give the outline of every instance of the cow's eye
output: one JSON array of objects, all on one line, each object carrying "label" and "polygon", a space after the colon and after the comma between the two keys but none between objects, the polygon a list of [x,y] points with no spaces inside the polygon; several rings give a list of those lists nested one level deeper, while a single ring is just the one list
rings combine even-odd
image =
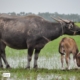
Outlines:
[{"label": "cow's eye", "polygon": [[70,28],[71,30],[73,28],[73,24]]},{"label": "cow's eye", "polygon": [[69,29],[72,29],[73,28],[73,24],[69,24]]}]

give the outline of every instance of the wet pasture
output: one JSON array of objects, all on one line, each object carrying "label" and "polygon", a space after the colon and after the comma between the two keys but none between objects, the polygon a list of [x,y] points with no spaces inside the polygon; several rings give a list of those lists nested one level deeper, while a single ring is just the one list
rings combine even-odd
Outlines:
[{"label": "wet pasture", "polygon": [[[25,69],[25,68],[27,64],[27,56],[24,56],[27,54],[20,56],[19,55],[17,52],[16,57],[12,56],[13,57],[8,57],[8,61],[12,68],[13,69],[5,69],[5,65],[4,64],[4,69],[0,69],[0,80],[80,80],[79,72],[80,70],[76,70],[74,69],[74,65],[73,60],[71,55],[71,60],[70,64],[71,62],[71,68],[73,68],[69,71],[65,70],[66,71],[63,71],[61,69],[60,54],[58,53],[51,55],[53,56],[47,57],[43,56],[39,56],[38,63],[38,69],[33,69],[33,63],[34,61],[32,57],[31,65],[31,69],[29,70],[30,69]],[[1,75],[4,73],[10,73],[11,76],[9,78],[5,78]],[[66,67],[66,64],[65,65]]]},{"label": "wet pasture", "polygon": [[[34,59],[33,61],[34,56],[35,55],[33,55],[31,63],[31,68],[29,69],[25,69],[25,68],[27,64],[27,51],[25,50],[20,50],[22,51],[11,49],[7,47],[6,50],[7,59],[11,67],[11,69],[5,69],[5,65],[4,64],[4,69],[0,69],[0,80],[80,80],[80,70],[75,70],[74,68],[74,64],[73,59],[71,54],[71,57],[70,66],[72,69],[68,71],[69,70],[63,70],[65,71],[61,70],[61,68],[60,55],[58,51],[58,45],[63,36],[57,39],[52,42],[51,42],[44,47],[41,51],[39,55],[38,62],[38,69],[33,69]],[[79,38],[80,36],[75,36],[77,37],[73,37],[77,43],[79,49],[80,51],[80,42]],[[10,77],[8,78],[3,77],[2,74],[4,73],[10,73]],[[66,63],[65,66],[66,68]]]}]

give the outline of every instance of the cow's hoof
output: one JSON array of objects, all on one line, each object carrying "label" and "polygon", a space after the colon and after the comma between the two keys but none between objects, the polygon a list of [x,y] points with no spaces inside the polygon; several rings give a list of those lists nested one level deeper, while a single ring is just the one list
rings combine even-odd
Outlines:
[{"label": "cow's hoof", "polygon": [[34,65],[34,69],[37,69],[39,67],[36,65]]},{"label": "cow's hoof", "polygon": [[26,69],[30,69],[29,65],[28,67],[24,68]]},{"label": "cow's hoof", "polygon": [[11,68],[8,64],[6,67],[7,69],[11,69]]},{"label": "cow's hoof", "polygon": [[0,65],[0,68],[3,68],[3,65]]}]

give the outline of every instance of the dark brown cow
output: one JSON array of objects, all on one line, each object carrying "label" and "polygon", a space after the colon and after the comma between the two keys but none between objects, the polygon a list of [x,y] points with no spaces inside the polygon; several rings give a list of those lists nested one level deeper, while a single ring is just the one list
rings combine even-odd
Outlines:
[{"label": "dark brown cow", "polygon": [[[70,69],[70,65],[69,67],[70,63],[69,65],[70,61],[70,54],[72,53],[73,54],[73,58],[75,65],[75,66],[77,69],[76,60],[78,56],[79,55],[77,55],[79,51],[76,43],[74,39],[69,37],[64,37],[60,42],[59,47],[59,51],[61,55],[61,56],[62,69],[64,69],[63,62],[64,62],[64,58],[65,58],[67,66],[67,69]],[[65,56],[64,57],[64,55],[65,55]],[[78,60],[77,59],[77,61],[78,61]]]},{"label": "dark brown cow", "polygon": [[7,68],[11,67],[10,66],[7,61],[6,59],[5,50],[6,46],[8,46],[15,49],[28,49],[28,63],[26,68],[30,68],[30,62],[32,58],[33,51],[35,50],[34,61],[34,68],[37,68],[37,63],[38,55],[41,50],[48,42],[53,40],[64,34],[73,35],[75,34],[76,35],[80,34],[76,32],[80,31],[80,28],[77,26],[72,22],[67,20],[59,19],[54,19],[58,21],[58,23],[51,22],[39,16],[33,15],[28,15],[30,16],[13,18],[9,17],[10,18],[6,17],[0,17],[0,67],[3,67],[2,63],[2,59],[1,61],[2,58],[5,63]]}]

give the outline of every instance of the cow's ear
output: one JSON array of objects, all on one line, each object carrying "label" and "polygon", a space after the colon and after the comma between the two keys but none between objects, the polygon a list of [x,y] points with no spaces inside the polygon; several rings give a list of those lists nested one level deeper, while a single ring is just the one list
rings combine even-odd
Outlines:
[{"label": "cow's ear", "polygon": [[71,23],[74,25],[74,22]]},{"label": "cow's ear", "polygon": [[69,22],[72,23],[74,26],[74,22],[72,21]]},{"label": "cow's ear", "polygon": [[65,22],[65,28],[68,28],[68,23]]}]

